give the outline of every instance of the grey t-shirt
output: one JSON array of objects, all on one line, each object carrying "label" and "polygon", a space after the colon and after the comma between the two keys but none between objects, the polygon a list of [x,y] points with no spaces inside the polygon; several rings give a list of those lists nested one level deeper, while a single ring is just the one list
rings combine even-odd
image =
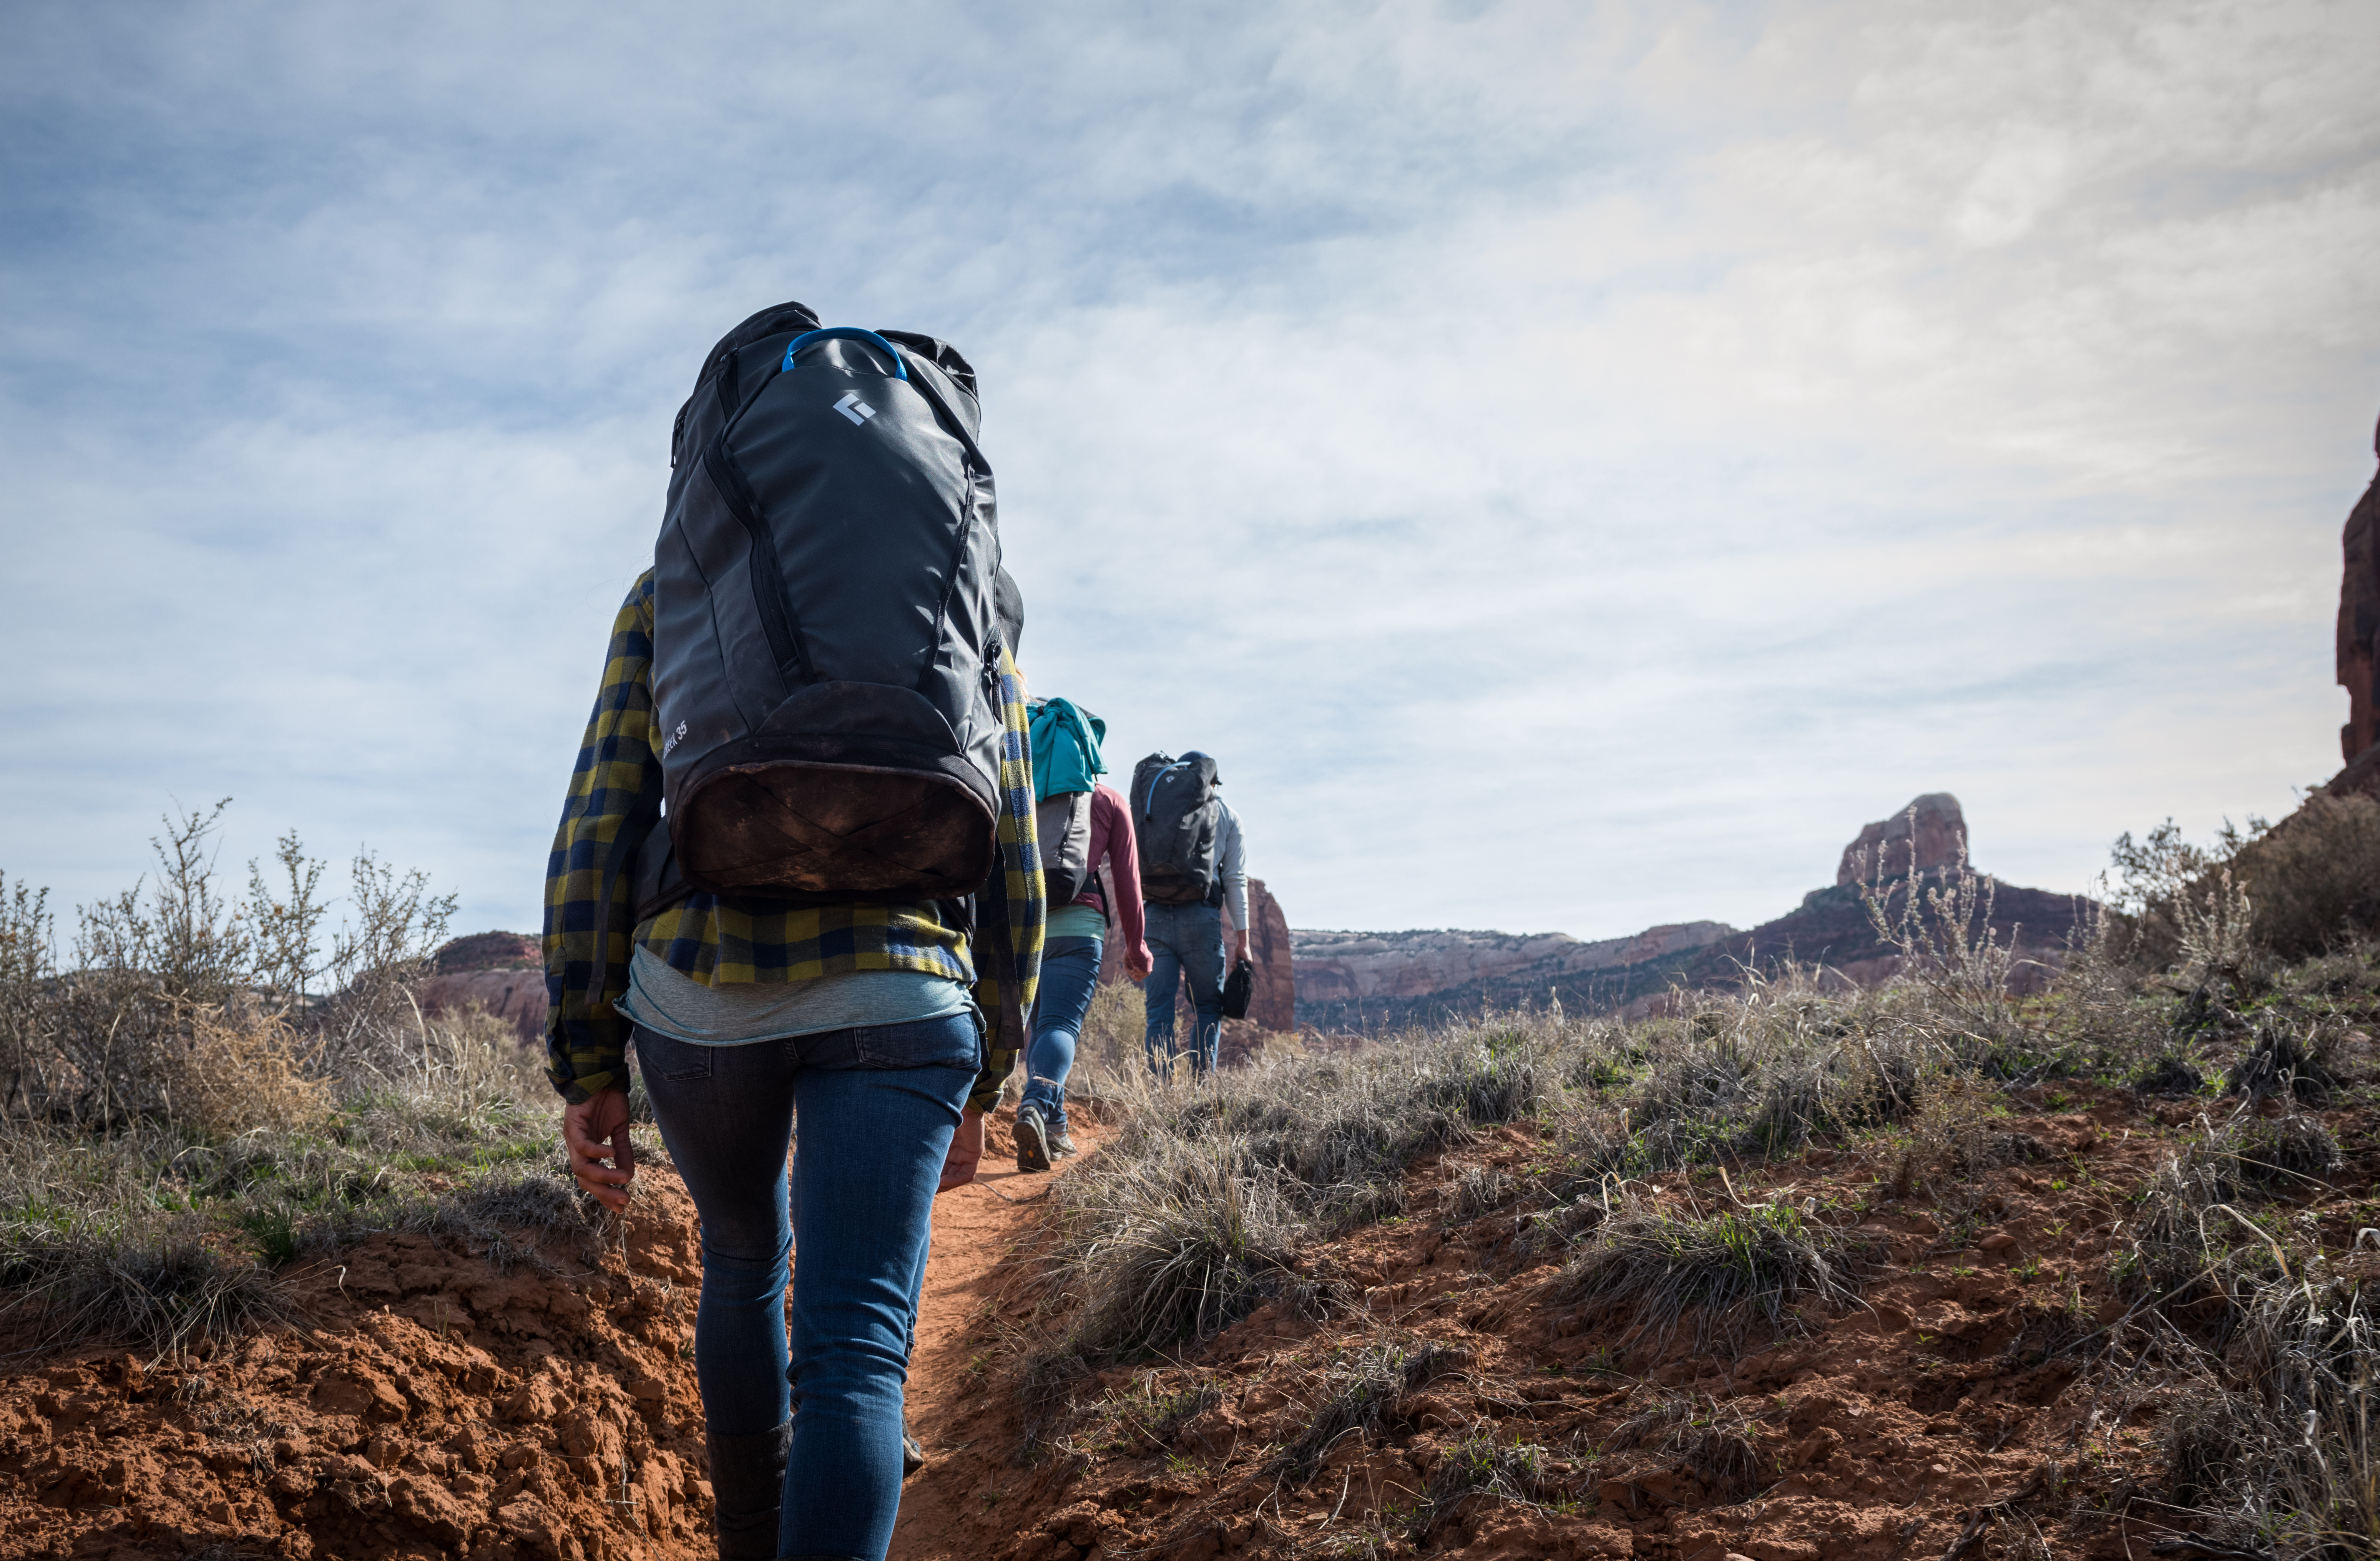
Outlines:
[{"label": "grey t-shirt", "polygon": [[739,983],[712,986],[687,976],[640,945],[632,951],[628,986],[614,1010],[639,1025],[692,1045],[727,1046],[866,1026],[880,1026],[941,1018],[974,1011],[971,992],[957,981],[927,972],[858,971],[790,983]]}]

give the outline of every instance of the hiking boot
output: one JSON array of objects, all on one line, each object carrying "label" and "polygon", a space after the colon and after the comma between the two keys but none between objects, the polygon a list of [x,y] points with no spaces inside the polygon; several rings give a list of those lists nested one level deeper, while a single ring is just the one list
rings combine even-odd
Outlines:
[{"label": "hiking boot", "polygon": [[1021,1106],[1017,1112],[1014,1135],[1016,1146],[1018,1168],[1022,1171],[1047,1172],[1051,1167],[1049,1139],[1043,1119],[1038,1109],[1030,1106]]},{"label": "hiking boot", "polygon": [[1065,1126],[1062,1124],[1047,1131],[1047,1145],[1053,1156],[1072,1156],[1077,1153],[1077,1149]]},{"label": "hiking boot", "polygon": [[925,1467],[927,1458],[921,1445],[908,1429],[905,1422],[902,1442],[903,1451],[903,1479],[913,1476]]},{"label": "hiking boot", "polygon": [[791,1421],[768,1433],[740,1436],[708,1435],[710,1471],[714,1498],[718,1553],[722,1561],[776,1561],[782,1495],[791,1435]]}]

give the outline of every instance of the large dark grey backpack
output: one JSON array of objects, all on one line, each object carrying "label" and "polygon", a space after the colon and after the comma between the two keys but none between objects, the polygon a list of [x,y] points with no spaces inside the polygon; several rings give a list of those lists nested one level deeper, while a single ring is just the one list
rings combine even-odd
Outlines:
[{"label": "large dark grey backpack", "polygon": [[1135,767],[1131,801],[1137,841],[1143,894],[1148,902],[1163,904],[1220,903],[1220,887],[1217,860],[1220,805],[1214,793],[1218,768],[1211,756],[1193,752],[1176,759],[1163,753],[1148,756]]},{"label": "large dark grey backpack", "polygon": [[1003,720],[997,676],[1002,651],[1015,637],[1000,614],[1014,587],[1002,577],[991,470],[977,443],[979,415],[971,367],[943,342],[905,333],[820,328],[812,311],[793,303],[754,315],[714,347],[677,422],[667,507],[655,553],[652,688],[662,754],[670,859],[665,874],[648,849],[638,914],[674,886],[792,904],[951,900],[974,894],[996,865]]}]

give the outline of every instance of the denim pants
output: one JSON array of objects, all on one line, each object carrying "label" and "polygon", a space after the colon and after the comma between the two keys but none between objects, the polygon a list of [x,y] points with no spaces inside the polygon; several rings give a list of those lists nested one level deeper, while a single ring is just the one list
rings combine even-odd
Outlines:
[{"label": "denim pants", "polygon": [[1075,1059],[1079,1036],[1096,986],[1103,949],[1102,938],[1067,937],[1051,939],[1045,947],[1026,1058],[1027,1080],[1020,1106],[1036,1107],[1052,1131],[1065,1128],[1065,1084]]},{"label": "denim pants", "polygon": [[1197,1025],[1190,1054],[1194,1077],[1202,1077],[1217,1064],[1220,1043],[1224,962],[1220,908],[1215,905],[1147,905],[1147,941],[1154,958],[1151,974],[1144,982],[1147,1054],[1152,1072],[1170,1080],[1179,1049],[1174,1037],[1176,986],[1186,979]]},{"label": "denim pants", "polygon": [[[974,1016],[962,1016],[727,1046],[694,1046],[638,1026],[633,1038],[662,1139],[701,1215],[703,1282],[696,1325],[696,1367],[709,1428],[721,1435],[755,1435],[794,1419],[777,1549],[780,1555],[881,1558],[892,1536],[901,1487],[904,1388],[936,1186],[983,1051]],[[791,1267],[790,1341],[783,1300]],[[799,1146],[789,1178],[788,1142]]]}]

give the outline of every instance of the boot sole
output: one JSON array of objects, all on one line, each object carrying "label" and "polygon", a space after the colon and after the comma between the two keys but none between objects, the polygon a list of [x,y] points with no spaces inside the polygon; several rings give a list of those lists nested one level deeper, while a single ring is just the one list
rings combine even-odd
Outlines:
[{"label": "boot sole", "polygon": [[1016,1125],[1017,1164],[1020,1170],[1040,1172],[1048,1171],[1052,1164],[1045,1134],[1038,1120],[1020,1118]]}]

